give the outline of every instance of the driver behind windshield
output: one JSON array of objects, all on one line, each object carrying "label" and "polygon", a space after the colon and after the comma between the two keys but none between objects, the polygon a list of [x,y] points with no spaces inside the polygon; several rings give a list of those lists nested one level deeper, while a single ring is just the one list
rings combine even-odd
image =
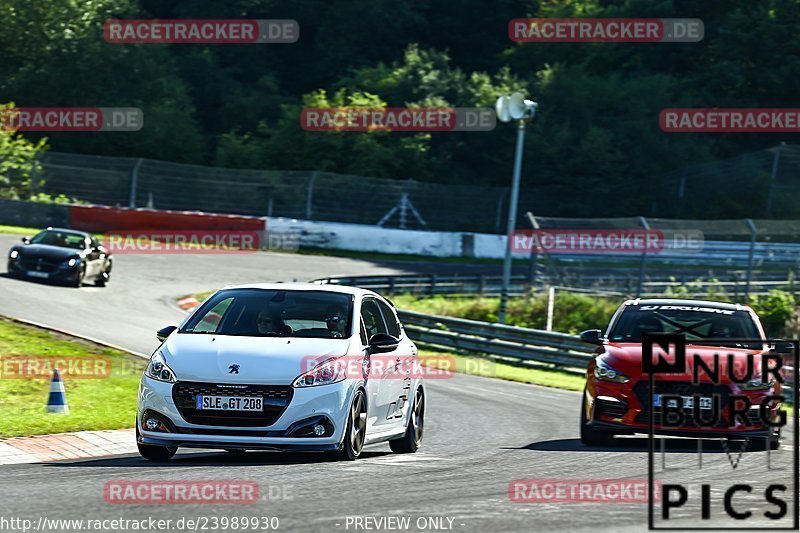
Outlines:
[{"label": "driver behind windshield", "polygon": [[268,310],[263,310],[259,312],[257,319],[257,325],[258,333],[262,335],[269,334],[287,335],[292,333],[291,328],[284,323],[282,319]]},{"label": "driver behind windshield", "polygon": [[326,325],[328,330],[334,338],[343,338],[344,336],[346,324],[346,312],[343,308],[337,307],[329,307],[325,316]]}]

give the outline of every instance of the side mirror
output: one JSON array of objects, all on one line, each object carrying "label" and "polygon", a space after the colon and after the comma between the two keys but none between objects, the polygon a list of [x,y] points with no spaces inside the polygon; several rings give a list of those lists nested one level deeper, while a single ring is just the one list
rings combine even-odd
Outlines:
[{"label": "side mirror", "polygon": [[21,241],[25,244],[29,244],[30,242],[30,237],[24,236],[26,237],[22,237]]},{"label": "side mirror", "polygon": [[176,326],[167,326],[157,331],[156,335],[159,341],[163,342],[168,336],[178,329]]},{"label": "side mirror", "polygon": [[603,344],[602,332],[598,329],[593,329],[591,330],[586,330],[580,333],[580,337],[581,341],[589,344],[593,344],[602,346]]},{"label": "side mirror", "polygon": [[377,333],[369,339],[369,349],[370,353],[384,353],[394,351],[399,346],[399,339],[391,335],[384,333]]}]

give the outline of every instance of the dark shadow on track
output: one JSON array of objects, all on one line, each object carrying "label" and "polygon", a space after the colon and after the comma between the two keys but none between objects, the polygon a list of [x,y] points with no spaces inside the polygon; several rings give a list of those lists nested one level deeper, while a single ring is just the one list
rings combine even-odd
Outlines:
[{"label": "dark shadow on track", "polygon": [[41,279],[30,277],[13,276],[8,274],[7,272],[2,272],[4,273],[0,273],[0,278],[4,278],[22,283],[29,283],[38,285],[60,287],[71,288],[75,288],[65,283],[61,283],[57,280],[45,279]]},{"label": "dark shadow on track", "polygon": [[[211,451],[207,452],[177,453],[171,461],[161,462],[150,462],[137,455],[129,455],[109,457],[80,459],[41,463],[45,466],[52,467],[100,467],[123,468],[138,468],[145,467],[151,469],[155,468],[159,469],[181,467],[206,466],[243,466],[288,465],[330,463],[337,463],[336,457],[321,453],[309,452],[304,453],[249,451],[243,454],[233,454],[226,452]],[[362,459],[374,458],[392,454],[392,452],[364,451],[361,456]]]},{"label": "dark shadow on track", "polygon": [[[507,449],[519,449],[537,451],[588,452],[603,452],[638,451],[646,453],[648,449],[648,438],[616,438],[611,446],[588,446],[581,443],[579,439],[563,439],[535,442],[520,448],[503,448]],[[674,438],[665,438],[665,451],[676,453],[697,453],[697,440]],[[704,439],[702,449],[703,453],[726,453],[721,440]],[[735,440],[730,442],[728,446],[731,453],[738,453],[745,441]],[[755,443],[752,439],[747,446],[745,452],[764,451],[755,447]],[[656,438],[655,447],[656,454],[661,451],[661,443]]]}]

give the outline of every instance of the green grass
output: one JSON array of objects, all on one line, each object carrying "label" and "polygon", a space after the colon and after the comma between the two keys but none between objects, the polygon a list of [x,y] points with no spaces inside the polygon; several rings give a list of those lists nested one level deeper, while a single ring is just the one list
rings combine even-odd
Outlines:
[{"label": "green grass", "polygon": [[0,358],[5,359],[11,356],[35,356],[40,357],[73,356],[90,358],[94,356],[109,357],[112,371],[108,377],[88,379],[65,376],[64,382],[70,413],[66,415],[46,413],[45,408],[49,394],[50,378],[10,378],[6,374],[15,368],[7,363],[1,367],[0,379],[0,437],[22,436],[84,430],[118,429],[133,426],[136,412],[138,383],[146,361],[138,357],[81,340],[0,318]]},{"label": "green grass", "polygon": [[32,236],[41,231],[41,228],[32,228],[19,226],[5,225],[0,225],[0,233],[19,235],[28,236]]}]

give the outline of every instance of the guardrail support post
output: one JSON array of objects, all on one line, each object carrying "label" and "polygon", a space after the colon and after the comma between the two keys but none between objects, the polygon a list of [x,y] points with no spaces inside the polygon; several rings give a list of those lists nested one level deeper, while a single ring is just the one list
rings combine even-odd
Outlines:
[{"label": "guardrail support post", "polygon": [[770,218],[772,211],[773,203],[774,189],[780,158],[782,148],[785,146],[785,142],[783,142],[776,148],[771,171],[770,185],[769,187],[767,203],[765,211],[765,216]]},{"label": "guardrail support post", "polygon": [[745,220],[751,231],[751,238],[748,259],[748,265],[746,277],[745,293],[744,296],[746,300],[749,296],[751,282],[752,278],[754,257],[754,251],[757,235],[757,230],[753,221],[749,218]]},{"label": "guardrail support post", "polygon": [[553,323],[554,308],[555,296],[555,287],[551,286],[548,289],[547,319],[546,320],[546,331],[552,331]]},{"label": "guardrail support post", "polygon": [[[641,297],[643,286],[645,272],[646,266],[647,255],[646,250],[642,253],[641,258],[637,288],[636,295],[637,298]],[[643,227],[646,231],[650,230],[649,224],[647,222],[644,216],[640,216],[640,222]]]},{"label": "guardrail support post", "polygon": [[305,214],[307,220],[312,220],[312,213],[313,195],[314,183],[318,173],[318,170],[312,173],[309,179],[307,189],[306,207]]},{"label": "guardrail support post", "polygon": [[131,175],[129,205],[130,208],[136,208],[136,199],[138,183],[138,176],[139,170],[143,162],[143,158],[138,158],[132,170]]}]

